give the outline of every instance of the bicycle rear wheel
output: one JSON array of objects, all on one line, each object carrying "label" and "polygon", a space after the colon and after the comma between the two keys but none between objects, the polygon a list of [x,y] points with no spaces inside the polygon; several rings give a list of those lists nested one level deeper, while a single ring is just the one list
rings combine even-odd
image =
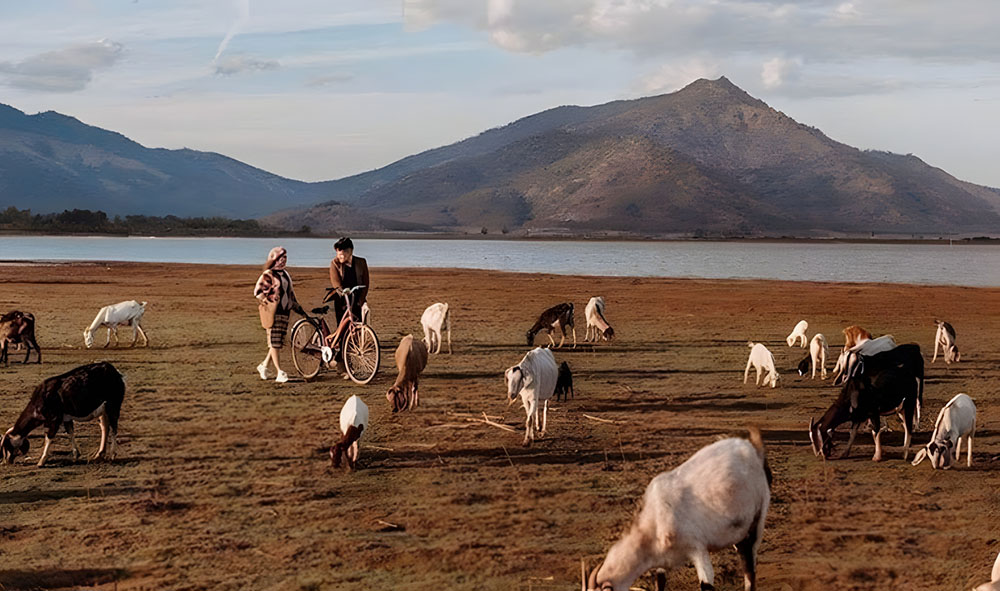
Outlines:
[{"label": "bicycle rear wheel", "polygon": [[343,357],[345,368],[350,378],[358,384],[367,384],[374,378],[378,371],[380,362],[380,345],[376,334],[370,326],[358,323],[354,323],[354,328],[345,338],[343,348]]},{"label": "bicycle rear wheel", "polygon": [[317,376],[322,366],[322,337],[319,328],[307,319],[301,319],[295,323],[291,333],[292,355],[293,362],[300,375],[307,380]]}]

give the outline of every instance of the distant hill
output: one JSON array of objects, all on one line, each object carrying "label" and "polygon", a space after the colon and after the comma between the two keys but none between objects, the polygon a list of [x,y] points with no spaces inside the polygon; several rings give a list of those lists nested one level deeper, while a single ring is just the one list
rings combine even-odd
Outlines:
[{"label": "distant hill", "polygon": [[723,79],[697,81],[675,93],[589,107],[560,107],[542,112],[457,143],[414,155],[374,171],[320,184],[335,203],[285,211],[265,218],[269,223],[294,228],[348,205],[355,214],[448,231],[492,230],[583,233],[604,232],[650,235],[697,234],[818,236],[878,232],[946,234],[995,233],[1000,229],[1000,190],[965,183],[913,156],[860,150],[832,140],[819,130],[796,122]]},{"label": "distant hill", "polygon": [[234,218],[256,217],[292,206],[313,204],[326,198],[326,189],[320,184],[289,180],[218,154],[191,150],[148,149],[118,133],[87,125],[73,118],[52,111],[30,116],[7,105],[0,105],[0,206],[26,208],[38,213],[77,209],[101,210],[111,214],[199,216],[220,216]]}]

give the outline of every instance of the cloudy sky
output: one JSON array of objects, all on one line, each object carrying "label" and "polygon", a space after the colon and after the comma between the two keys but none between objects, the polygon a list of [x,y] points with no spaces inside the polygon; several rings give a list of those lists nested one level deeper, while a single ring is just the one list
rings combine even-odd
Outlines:
[{"label": "cloudy sky", "polygon": [[54,110],[121,133],[147,146],[216,151],[284,176],[310,181],[332,179],[382,166],[409,154],[446,144],[547,108],[565,104],[587,105],[674,91],[698,78],[724,76],[775,108],[850,145],[913,154],[963,179],[1000,188],[997,142],[1000,119],[1000,1],[872,0],[782,2],[723,0],[54,0],[0,3],[0,101],[29,113]]}]

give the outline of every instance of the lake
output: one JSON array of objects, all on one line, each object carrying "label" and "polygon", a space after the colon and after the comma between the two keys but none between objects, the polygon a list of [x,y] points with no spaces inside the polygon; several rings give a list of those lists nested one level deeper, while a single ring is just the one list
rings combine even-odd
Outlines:
[{"label": "lake", "polygon": [[[462,268],[583,275],[640,276],[729,279],[744,278],[816,281],[880,282],[1000,287],[1000,249],[990,245],[942,244],[714,242],[698,241],[676,242],[530,241],[424,239],[355,239],[356,254],[365,257],[373,267],[399,267]],[[289,250],[289,266],[327,267],[333,253],[333,239],[297,238],[184,238],[0,236],[0,259],[7,261],[116,261],[262,265],[270,248],[279,244]]]}]

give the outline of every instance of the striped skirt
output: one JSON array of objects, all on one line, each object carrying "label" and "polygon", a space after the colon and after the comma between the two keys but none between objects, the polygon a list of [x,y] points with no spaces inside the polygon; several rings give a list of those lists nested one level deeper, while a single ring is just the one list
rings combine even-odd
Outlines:
[{"label": "striped skirt", "polygon": [[275,314],[272,326],[268,331],[268,340],[270,348],[278,349],[282,349],[288,327],[289,314]]}]

